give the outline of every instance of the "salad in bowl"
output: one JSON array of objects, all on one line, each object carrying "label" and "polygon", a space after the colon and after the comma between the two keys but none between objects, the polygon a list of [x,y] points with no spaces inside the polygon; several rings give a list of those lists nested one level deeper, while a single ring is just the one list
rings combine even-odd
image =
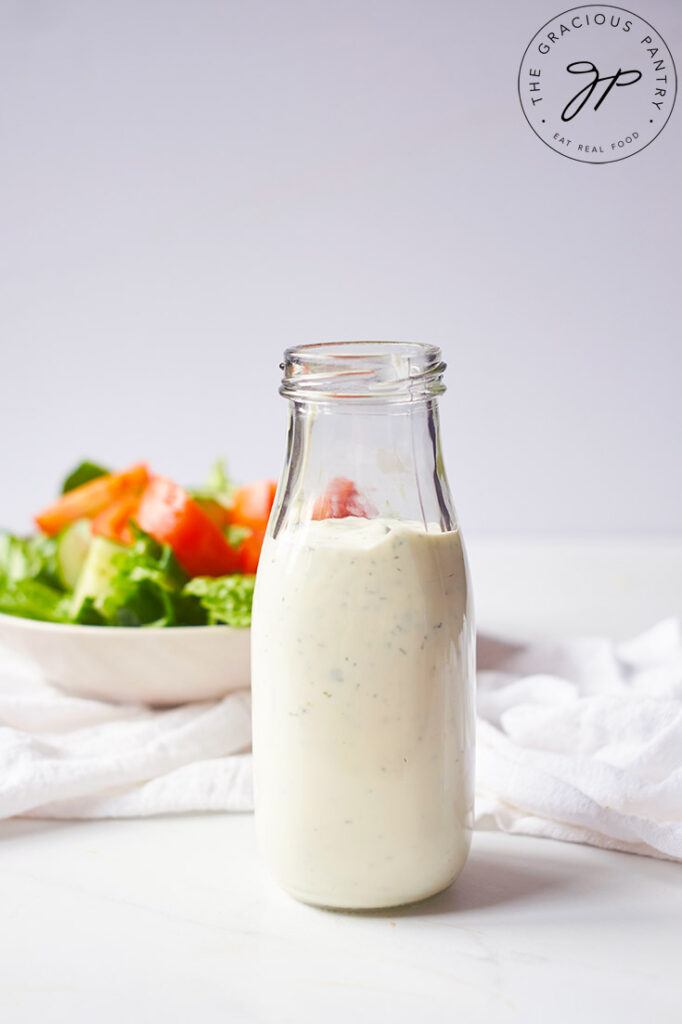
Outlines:
[{"label": "salad in bowl", "polygon": [[204,488],[189,490],[167,477],[155,474],[142,462],[115,472],[91,462],[83,462],[65,479],[61,494],[35,516],[36,531],[28,536],[0,532],[0,642],[33,665],[45,679],[77,693],[117,700],[145,700],[159,704],[215,697],[249,683],[249,630],[255,573],[276,488],[270,479],[234,488],[221,461],[215,465]]}]

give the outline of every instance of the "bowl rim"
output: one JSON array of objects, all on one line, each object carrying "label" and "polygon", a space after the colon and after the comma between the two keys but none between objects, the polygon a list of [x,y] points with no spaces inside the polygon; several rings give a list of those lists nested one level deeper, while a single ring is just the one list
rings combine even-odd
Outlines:
[{"label": "bowl rim", "polygon": [[34,629],[60,633],[72,631],[81,635],[85,633],[89,635],[144,635],[157,636],[170,633],[175,634],[183,634],[205,632],[215,633],[228,631],[232,634],[245,634],[250,632],[250,627],[232,627],[226,624],[151,627],[139,626],[113,626],[91,625],[79,623],[58,623],[18,616],[0,612],[0,626],[9,625],[16,626],[30,630]]}]

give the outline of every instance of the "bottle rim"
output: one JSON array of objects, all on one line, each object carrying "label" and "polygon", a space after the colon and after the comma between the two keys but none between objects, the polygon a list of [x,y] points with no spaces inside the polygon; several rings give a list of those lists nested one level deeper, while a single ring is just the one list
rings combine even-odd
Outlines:
[{"label": "bottle rim", "polygon": [[319,402],[349,400],[383,402],[414,402],[436,396],[446,391],[442,379],[446,366],[438,346],[417,342],[380,340],[376,341],[348,341],[305,344],[286,349],[280,368],[283,372],[280,393],[291,400]]}]

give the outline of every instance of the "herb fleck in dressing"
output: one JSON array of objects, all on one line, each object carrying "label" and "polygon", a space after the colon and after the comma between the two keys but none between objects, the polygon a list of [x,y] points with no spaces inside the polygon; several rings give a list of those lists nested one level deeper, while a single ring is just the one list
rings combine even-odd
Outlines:
[{"label": "herb fleck in dressing", "polygon": [[268,538],[263,549],[254,598],[252,664],[257,819],[263,851],[278,882],[297,898],[324,905],[362,908],[410,902],[445,888],[461,870],[469,848],[472,810],[472,783],[468,771],[474,731],[468,686],[472,671],[465,562],[459,533],[413,522],[352,517],[317,521],[283,531],[277,539]]}]

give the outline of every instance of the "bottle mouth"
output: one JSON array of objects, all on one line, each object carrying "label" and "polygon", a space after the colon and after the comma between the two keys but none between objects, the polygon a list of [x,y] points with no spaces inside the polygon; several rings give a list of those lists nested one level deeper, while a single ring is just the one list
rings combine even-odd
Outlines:
[{"label": "bottle mouth", "polygon": [[338,399],[369,401],[412,402],[439,395],[446,390],[441,378],[446,367],[438,347],[422,343],[387,341],[346,341],[342,342],[302,345],[286,349],[281,367],[284,373],[279,393],[293,400],[321,403]]}]

